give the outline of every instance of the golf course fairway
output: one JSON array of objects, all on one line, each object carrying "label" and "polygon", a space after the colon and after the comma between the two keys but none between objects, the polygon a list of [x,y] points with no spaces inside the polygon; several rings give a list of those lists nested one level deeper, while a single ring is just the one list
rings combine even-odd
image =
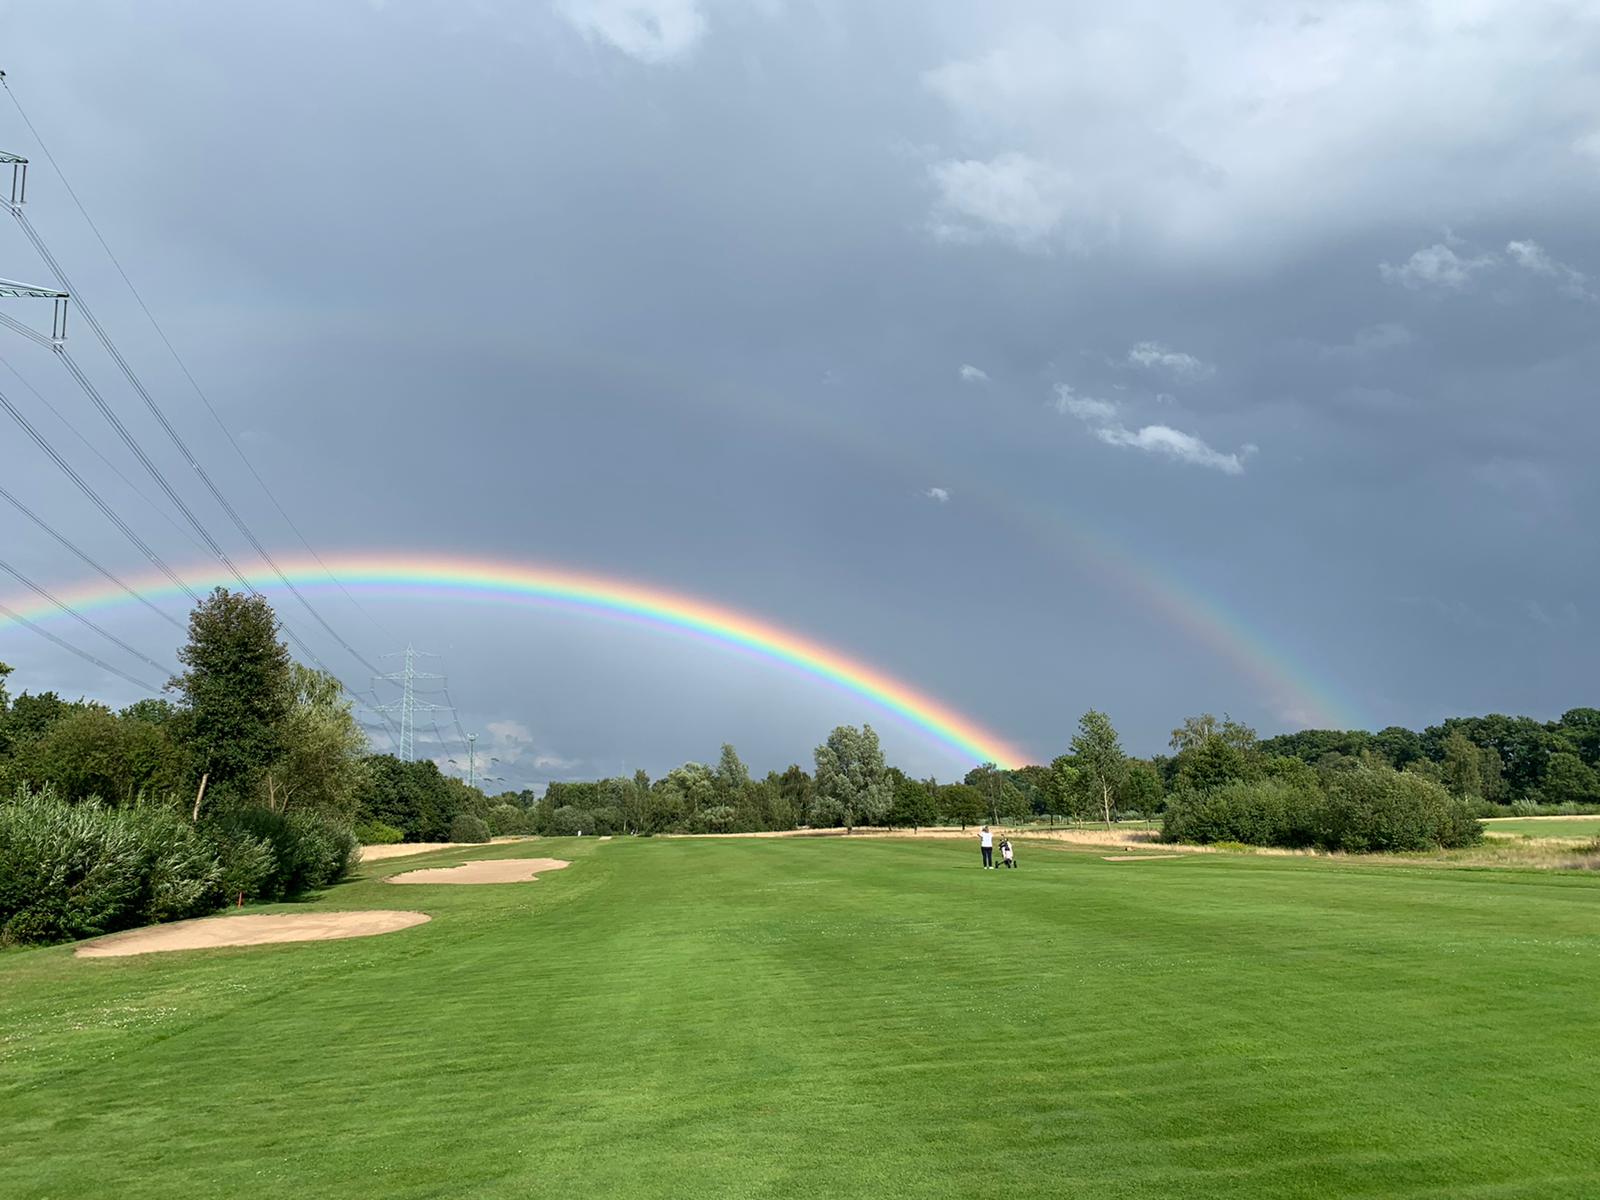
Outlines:
[{"label": "golf course fairway", "polygon": [[[310,904],[257,910],[414,908],[431,921],[371,938],[85,959],[66,946],[0,953],[0,1197],[491,1197],[1568,1197],[1600,1195],[1595,1116],[1600,1110],[1600,877],[1572,873],[1414,866],[1348,859],[1212,854],[1109,863],[1104,848],[1019,845],[1019,871],[981,871],[976,843],[923,839],[618,839],[535,840],[369,864]],[[573,864],[529,883],[396,888],[383,880],[401,870],[547,855]]]}]

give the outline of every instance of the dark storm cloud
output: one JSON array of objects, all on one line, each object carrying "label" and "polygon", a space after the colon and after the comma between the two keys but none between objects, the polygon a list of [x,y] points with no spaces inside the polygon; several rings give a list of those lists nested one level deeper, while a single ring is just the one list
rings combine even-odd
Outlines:
[{"label": "dark storm cloud", "polygon": [[[700,0],[564,0],[554,5],[60,6],[14,13],[5,66],[105,231],[224,413],[318,547],[420,548],[567,562],[669,585],[792,624],[910,679],[1047,757],[1089,704],[1107,709],[1144,752],[1186,712],[1223,707],[1269,730],[1312,719],[1329,695],[1381,725],[1487,708],[1550,714],[1582,701],[1593,673],[1592,388],[1600,245],[1588,221],[1600,189],[1599,18],[1593,4],[1128,4],[1087,16],[1040,4],[861,6]],[[453,696],[524,779],[710,756],[727,736],[760,768],[804,757],[831,720],[871,716],[867,708],[700,648],[547,616],[411,601],[383,608],[384,623],[448,653]],[[208,455],[228,455],[46,171],[36,172],[32,215]],[[138,559],[8,431],[6,476],[130,572]],[[121,694],[75,661],[14,631],[0,645],[34,684]],[[1172,610],[1201,596],[1279,666],[1271,680]],[[42,358],[5,351],[107,451],[113,448]],[[199,552],[114,478],[105,483],[176,560]],[[70,581],[82,567],[29,537],[14,553],[42,577]],[[886,723],[892,749],[910,765],[949,772],[949,758]],[[278,546],[294,541],[242,475],[229,488]],[[335,596],[328,609],[372,654],[391,647]],[[8,275],[38,271],[20,238],[7,239]],[[26,137],[0,108],[0,128],[25,152]]]}]

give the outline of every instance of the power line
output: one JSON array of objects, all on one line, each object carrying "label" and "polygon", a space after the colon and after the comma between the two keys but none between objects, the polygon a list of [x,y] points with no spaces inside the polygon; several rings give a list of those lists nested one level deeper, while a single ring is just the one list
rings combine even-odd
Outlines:
[{"label": "power line", "polygon": [[83,615],[42,586],[24,575],[5,560],[0,559],[0,568],[79,623],[150,666],[171,676],[177,674],[172,669],[153,659]]},{"label": "power line", "polygon": [[126,486],[169,525],[202,551],[206,548],[196,540],[191,532],[185,529],[161,506],[127,477],[118,466],[81,432],[65,413],[29,382],[6,357],[0,355],[0,362],[17,380],[32,395],[87,449],[92,453]]},{"label": "power line", "polygon": [[[233,450],[276,510],[311,556],[345,596],[390,643],[397,640],[357,599],[327,565],[288,513],[244,451],[172,342],[115,254],[42,137],[5,79],[0,75],[0,82],[24,123],[60,180],[66,192],[142,311],[193,390],[226,438]],[[10,207],[36,245],[44,254],[42,243],[21,211],[21,200],[17,199],[14,188]],[[74,297],[97,333],[106,341],[98,325],[84,307],[81,295],[74,293]],[[292,585],[288,585],[309,609],[310,606]],[[356,655],[365,667],[375,671],[365,660]],[[120,364],[122,358],[113,352]],[[263,557],[272,562],[271,558],[263,553]],[[326,622],[317,617],[326,629]],[[63,283],[64,290],[73,291]]]},{"label": "power line", "polygon": [[0,391],[0,404],[41,449],[78,487],[95,505],[147,558],[176,587],[197,604],[201,598],[99,495],[32,425],[26,419],[4,393]]},{"label": "power line", "polygon": [[159,694],[159,689],[120,670],[86,651],[59,637],[1,603],[0,613],[13,622],[29,629],[60,647],[102,669],[123,679],[152,694]]},{"label": "power line", "polygon": [[0,496],[85,563],[133,599],[142,604],[174,627],[182,629],[182,623],[157,606],[145,596],[131,587],[94,559],[5,488],[0,485]]}]

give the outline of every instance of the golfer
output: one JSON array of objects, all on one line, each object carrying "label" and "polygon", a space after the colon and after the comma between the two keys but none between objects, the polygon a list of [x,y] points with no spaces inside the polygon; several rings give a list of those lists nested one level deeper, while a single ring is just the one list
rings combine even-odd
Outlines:
[{"label": "golfer", "polygon": [[1007,868],[1014,868],[1016,865],[1013,849],[1009,839],[1002,840],[1001,848],[1003,864]]},{"label": "golfer", "polygon": [[986,824],[981,830],[979,836],[983,865],[984,869],[993,869],[993,837],[989,828]]}]

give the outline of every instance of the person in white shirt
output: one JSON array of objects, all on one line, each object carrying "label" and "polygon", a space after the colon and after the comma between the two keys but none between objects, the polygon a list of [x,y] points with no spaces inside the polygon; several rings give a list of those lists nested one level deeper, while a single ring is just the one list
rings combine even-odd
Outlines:
[{"label": "person in white shirt", "polygon": [[994,869],[993,856],[993,836],[988,826],[984,825],[980,831],[979,836],[983,865],[984,869]]},{"label": "person in white shirt", "polygon": [[1014,868],[1016,865],[1013,849],[1011,844],[1008,838],[1002,841],[1001,850],[1003,865],[1007,868]]}]

